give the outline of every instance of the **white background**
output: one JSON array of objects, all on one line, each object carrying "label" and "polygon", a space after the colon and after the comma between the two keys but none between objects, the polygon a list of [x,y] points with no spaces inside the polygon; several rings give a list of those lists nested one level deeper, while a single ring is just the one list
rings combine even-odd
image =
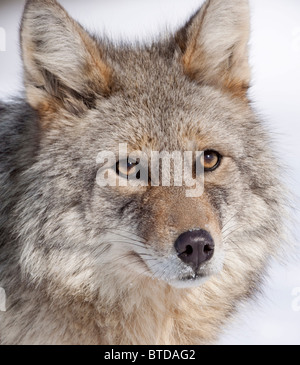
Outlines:
[{"label": "white background", "polygon": [[[293,201],[298,210],[300,205],[296,197],[300,195],[300,20],[300,0],[251,0],[252,32],[250,44],[250,58],[253,74],[251,97],[258,112],[269,125],[274,138],[278,141],[278,149],[283,161],[287,166],[287,184],[294,194]],[[270,276],[264,289],[264,295],[244,307],[235,323],[227,329],[226,333],[221,339],[220,344],[300,344],[300,269],[299,261],[290,247],[286,247],[284,259],[289,260],[285,266],[274,263],[270,271]],[[203,0],[60,0],[61,4],[88,29],[93,31],[104,32],[115,39],[137,39],[147,40],[167,28],[174,29],[184,23],[193,12],[202,4]],[[0,52],[0,99],[7,99],[20,91],[22,86],[22,74],[18,43],[18,28],[23,6],[25,0],[0,0],[0,26],[6,31],[6,52]],[[300,229],[296,223],[295,236],[300,238]],[[3,46],[0,39],[0,51]],[[298,219],[300,215],[297,211]]]}]

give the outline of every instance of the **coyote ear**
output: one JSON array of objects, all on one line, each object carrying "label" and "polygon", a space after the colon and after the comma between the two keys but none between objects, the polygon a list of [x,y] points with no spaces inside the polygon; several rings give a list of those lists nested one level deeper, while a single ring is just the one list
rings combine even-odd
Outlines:
[{"label": "coyote ear", "polygon": [[76,22],[66,12],[55,0],[28,0],[25,7],[21,28],[21,44],[24,67],[25,86],[28,101],[33,108],[42,111],[51,111],[62,107],[72,113],[81,113],[93,106],[96,97],[100,95],[105,96],[110,92],[112,71],[103,58],[100,47],[92,37]]},{"label": "coyote ear", "polygon": [[250,69],[248,61],[248,47],[250,23],[249,16],[249,7],[248,0],[207,0],[202,7],[175,36],[176,41],[183,52],[183,56],[182,60],[185,73],[198,82],[203,84],[207,84],[229,90],[235,95],[245,98],[250,82]]}]

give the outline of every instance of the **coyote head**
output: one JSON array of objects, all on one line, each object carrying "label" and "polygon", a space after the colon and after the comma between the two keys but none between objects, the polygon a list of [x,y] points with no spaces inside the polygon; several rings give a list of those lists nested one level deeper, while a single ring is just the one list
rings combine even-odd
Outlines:
[{"label": "coyote head", "polygon": [[[249,10],[247,0],[211,0],[206,2],[181,29],[148,46],[134,45],[117,45],[89,34],[54,0],[32,0],[27,2],[21,28],[21,39],[27,101],[37,113],[40,139],[36,162],[23,176],[27,191],[26,202],[19,203],[18,212],[21,223],[19,230],[24,243],[21,260],[24,272],[31,275],[33,279],[76,294],[93,295],[99,291],[103,294],[112,290],[108,283],[114,282],[116,287],[123,289],[141,280],[153,279],[156,283],[182,288],[205,285],[208,293],[218,294],[221,288],[236,297],[252,290],[268,258],[275,250],[280,229],[280,205],[281,192],[277,177],[277,162],[271,151],[268,135],[254,114],[247,94],[250,78],[247,47],[249,35]],[[138,173],[136,161],[118,157],[119,144],[128,145],[128,153],[139,150],[149,159],[151,151],[169,152],[201,151],[205,187],[200,197],[186,197],[186,186],[141,184],[137,186],[122,183]],[[95,180],[100,167],[97,155],[103,150],[112,152],[117,159],[109,174],[119,182],[113,186],[99,186]],[[147,180],[151,175],[151,168],[147,164]],[[171,177],[177,166],[172,166]]]}]

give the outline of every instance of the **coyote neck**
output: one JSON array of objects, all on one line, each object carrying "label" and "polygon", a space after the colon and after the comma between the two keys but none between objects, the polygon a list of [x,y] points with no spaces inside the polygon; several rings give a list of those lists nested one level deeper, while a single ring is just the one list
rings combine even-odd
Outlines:
[{"label": "coyote neck", "polygon": [[[66,307],[65,320],[70,315],[70,325],[75,316],[77,320],[72,331],[68,324],[64,324],[70,333],[69,339],[71,343],[120,344],[151,344],[155,345],[164,344],[174,345],[179,344],[186,345],[211,343],[216,340],[219,328],[226,308],[201,305],[204,294],[200,288],[192,289],[175,289],[166,284],[162,284],[149,280],[143,280],[143,285],[138,286],[121,293],[117,300],[105,303],[101,301],[95,304],[77,305],[72,306],[75,312],[70,313],[70,306]],[[73,335],[77,333],[79,337]]]}]

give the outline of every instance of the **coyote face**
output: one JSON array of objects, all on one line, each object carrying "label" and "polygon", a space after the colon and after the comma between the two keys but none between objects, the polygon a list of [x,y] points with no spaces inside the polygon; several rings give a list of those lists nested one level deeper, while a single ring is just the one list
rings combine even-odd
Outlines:
[{"label": "coyote face", "polygon": [[[255,115],[247,95],[250,79],[247,51],[249,32],[248,1],[210,0],[177,32],[149,46],[117,46],[90,35],[54,0],[31,0],[26,3],[21,29],[21,39],[27,106],[21,103],[18,119],[8,107],[2,107],[4,119],[26,124],[17,140],[20,146],[2,169],[2,201],[8,201],[2,213],[5,230],[0,246],[6,252],[14,252],[6,264],[6,272],[0,285],[20,287],[18,278],[24,277],[22,291],[9,290],[13,299],[25,306],[30,304],[33,289],[36,293],[29,308],[35,308],[34,299],[37,295],[45,307],[51,302],[50,322],[57,322],[57,328],[50,333],[47,319],[39,332],[34,324],[29,334],[24,332],[30,316],[23,311],[20,331],[9,331],[18,315],[12,307],[3,331],[11,339],[6,342],[37,342],[38,333],[45,333],[44,342],[59,343],[203,343],[215,339],[221,325],[235,307],[235,303],[253,293],[271,257],[280,244],[283,198],[277,164],[267,132]],[[176,183],[178,174],[184,174],[185,165],[176,162],[159,164],[155,182],[154,166],[150,164],[152,151],[183,157],[188,150],[193,182],[202,181],[201,195],[187,196],[188,185]],[[73,303],[74,327],[81,326],[83,335],[57,329],[64,325],[59,313],[66,313],[70,324],[70,306],[66,303]],[[102,151],[110,151],[115,163],[97,158]],[[104,165],[108,168],[104,176],[108,183],[101,186],[97,181]],[[118,153],[120,144],[126,144],[129,152],[121,158]],[[170,178],[170,184],[162,184],[166,168]],[[18,267],[18,274],[9,280],[13,267]],[[131,159],[136,150],[144,158]],[[127,184],[133,176],[139,184]],[[9,334],[23,333],[22,339]],[[163,331],[161,325],[170,319]],[[148,323],[142,327],[141,318]]]}]

